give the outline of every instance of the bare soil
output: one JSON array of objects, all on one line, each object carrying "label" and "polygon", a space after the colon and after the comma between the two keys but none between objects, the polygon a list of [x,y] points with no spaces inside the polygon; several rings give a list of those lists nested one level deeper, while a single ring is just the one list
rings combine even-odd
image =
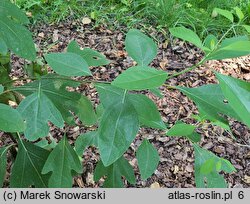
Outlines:
[{"label": "bare soil", "polygon": [[[193,149],[189,141],[184,138],[172,138],[165,136],[165,132],[148,128],[141,128],[135,140],[125,155],[133,166],[136,174],[137,182],[135,186],[125,183],[126,187],[149,187],[153,188],[164,187],[195,187],[194,178],[194,154]],[[84,25],[79,21],[74,22],[67,22],[57,25],[43,25],[32,28],[39,55],[46,52],[58,52],[64,51],[70,41],[74,39],[83,47],[89,47],[101,52],[111,61],[110,65],[99,67],[92,67],[93,76],[94,80],[111,81],[123,71],[132,66],[135,65],[133,61],[127,54],[124,48],[125,28],[117,30],[110,30],[105,27],[94,28],[90,25]],[[203,148],[210,150],[219,156],[228,159],[236,168],[238,172],[231,174],[225,174],[229,187],[250,187],[250,130],[244,125],[231,119],[230,122],[235,141],[229,133],[220,128],[208,124],[206,128],[201,130],[196,130],[202,134],[202,140],[200,144]],[[192,71],[175,78],[173,78],[166,82],[168,85],[192,87],[196,87],[217,82],[212,70],[245,80],[250,81],[250,56],[246,57],[221,61],[212,61]],[[165,38],[162,34],[153,30],[149,33],[158,40],[158,54],[155,60],[150,64],[155,68],[163,70],[171,74],[181,71],[185,68],[197,63],[202,57],[202,53],[196,48],[186,43],[176,40],[170,40]],[[197,123],[191,116],[198,113],[196,106],[185,96],[177,90],[170,90],[165,87],[160,87],[164,97],[161,99],[145,91],[144,93],[156,103],[164,120],[170,127],[178,120],[182,120],[191,124]],[[157,149],[160,155],[160,164],[152,177],[146,181],[142,181],[139,174],[135,153],[143,138],[149,139]],[[84,173],[75,179],[75,187],[98,187],[102,185],[103,180],[97,183],[93,182],[93,172],[96,164],[99,159],[99,155],[95,148],[91,147],[84,152],[83,159]],[[94,87],[90,84],[84,84],[75,90],[88,96],[95,106],[99,103],[98,95]],[[65,127],[68,133],[68,137],[71,143],[81,134],[94,129],[94,127],[84,127],[79,122],[79,126],[71,127]],[[24,61],[14,56],[13,61],[14,67],[12,77],[23,77],[24,75],[22,68]],[[58,140],[62,137],[63,131],[53,126],[51,128],[51,135]],[[4,133],[0,133],[0,146],[13,142]],[[7,176],[6,185],[7,187],[9,175]],[[11,165],[10,157],[9,159],[9,170]]]}]

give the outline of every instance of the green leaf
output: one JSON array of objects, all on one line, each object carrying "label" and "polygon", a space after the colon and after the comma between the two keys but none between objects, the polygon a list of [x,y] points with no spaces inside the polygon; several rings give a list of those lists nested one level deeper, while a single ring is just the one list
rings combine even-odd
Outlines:
[{"label": "green leaf", "polygon": [[137,66],[128,69],[118,76],[112,83],[112,85],[125,89],[130,90],[139,90],[150,89],[158,87],[162,85],[165,81],[167,77],[167,73],[163,71],[145,67]]},{"label": "green leaf", "polygon": [[109,188],[122,188],[123,186],[123,182],[121,178],[123,176],[127,179],[129,183],[134,184],[135,184],[136,180],[132,166],[129,163],[124,157],[120,157],[116,162],[111,165],[107,167],[105,167],[101,161],[99,161],[95,169],[94,176],[94,181],[99,181],[103,176],[107,176],[106,181],[105,179],[104,186],[102,187]]},{"label": "green leaf", "polygon": [[61,75],[66,76],[90,76],[92,75],[88,67],[88,65],[86,61],[80,56],[74,53],[53,53],[45,55],[45,58],[48,63],[52,68],[54,71]]},{"label": "green leaf", "polygon": [[218,60],[230,58],[234,58],[249,55],[250,53],[250,41],[243,40],[241,41],[236,41],[221,47],[215,51],[211,53],[212,54],[207,57],[207,60]]},{"label": "green leaf", "polygon": [[8,147],[1,147],[0,150],[0,187],[4,186],[3,185],[4,179],[5,179],[7,164],[7,153]]},{"label": "green leaf", "polygon": [[0,93],[1,95],[4,91],[4,88],[0,83]]},{"label": "green leaf", "polygon": [[[207,174],[211,173],[216,167],[215,163],[215,159],[213,158],[209,158],[211,159],[206,160],[202,166],[201,165],[200,171],[201,173],[206,175]],[[221,168],[216,168],[219,169]]]},{"label": "green leaf", "polygon": [[138,116],[135,109],[129,101],[125,100],[122,102],[116,103],[109,106],[104,112],[100,122],[99,131],[98,146],[100,150],[101,159],[104,165],[108,166],[114,162],[123,155],[123,154],[128,148],[132,142],[135,138],[139,128]]},{"label": "green leaf", "polygon": [[[140,123],[143,125],[154,128],[165,129],[166,127],[163,121],[162,120],[158,110],[157,109],[156,105],[154,104],[152,100],[151,100],[145,96],[140,94],[129,94],[127,98],[132,104],[136,110],[137,114],[138,114]],[[108,84],[101,84],[97,83],[96,86],[98,92],[102,103],[105,108],[106,108],[112,104],[118,103],[122,102],[125,92],[125,90]]]},{"label": "green leaf", "polygon": [[46,138],[44,138],[38,142],[35,143],[35,145],[47,150],[49,150],[53,149],[57,146],[57,142],[50,134],[49,136],[50,144]]},{"label": "green leaf", "polygon": [[[88,126],[94,125],[97,121],[97,117],[94,110],[93,106],[90,100],[85,96],[81,96],[81,97],[76,108],[81,111],[76,112],[83,123]],[[81,110],[82,108],[82,112]]]},{"label": "green leaf", "polygon": [[157,46],[152,39],[147,36],[138,30],[134,29],[130,29],[126,36],[125,43],[125,47],[129,55],[141,66],[145,66],[147,65],[156,57],[157,53]]},{"label": "green leaf", "polygon": [[159,154],[155,148],[148,140],[144,139],[144,140],[138,149],[136,153],[136,157],[138,161],[138,164],[141,176],[143,180],[145,180],[151,176],[153,174],[157,167],[160,160]]},{"label": "green leaf", "polygon": [[177,121],[175,125],[165,134],[168,136],[185,136],[193,142],[199,142],[201,140],[201,136],[195,131],[196,127],[192,125],[186,124],[180,121]]},{"label": "green leaf", "polygon": [[220,159],[221,165],[219,169],[217,169],[217,171],[222,170],[227,173],[231,173],[236,171],[235,167],[231,164],[228,160],[220,158],[222,159]]},{"label": "green leaf", "polygon": [[[86,102],[88,101],[87,97],[83,96],[77,92],[73,92],[67,91],[67,87],[75,87],[81,84],[74,81],[67,77],[58,76],[54,74],[50,74],[42,77],[41,79],[24,85],[19,87],[17,87],[11,89],[17,91],[25,96],[32,95],[30,94],[37,93],[40,89],[43,94],[47,96],[54,105],[60,112],[65,122],[71,125],[75,124],[74,123],[74,117],[71,112],[73,112],[79,117],[80,121],[85,122],[89,125],[91,120],[93,120],[93,125],[96,121],[95,120],[96,116],[93,107],[90,107],[90,102]],[[88,115],[85,114],[88,113]]]},{"label": "green leaf", "polygon": [[4,104],[0,104],[0,130],[7,132],[20,132],[24,131],[26,126],[21,116],[18,111],[14,109],[9,106]]},{"label": "green leaf", "polygon": [[12,169],[10,180],[10,187],[13,188],[13,187],[18,188],[27,188],[33,185],[38,188],[44,188],[48,187],[48,175],[42,175],[41,172],[45,162],[49,155],[49,151],[43,149],[31,143],[23,141],[19,141],[18,146],[18,152],[14,165]]},{"label": "green leaf", "polygon": [[236,79],[235,78],[216,73],[217,78],[218,78],[221,89],[229,104],[232,108],[238,115],[245,124],[249,127],[250,127],[250,83],[242,80]]},{"label": "green leaf", "polygon": [[194,101],[198,108],[201,113],[202,111],[204,118],[207,114],[207,119],[217,120],[222,122],[224,123],[226,122],[224,118],[219,114],[222,114],[227,115],[234,118],[240,121],[240,117],[238,115],[232,108],[228,103],[225,103],[225,98],[221,89],[219,85],[211,84],[212,85],[207,85],[201,86],[197,88],[191,88],[179,87],[177,88],[181,91]]},{"label": "green leaf", "polygon": [[204,45],[207,49],[208,47],[210,52],[211,51],[215,49],[218,42],[218,40],[216,36],[210,34],[210,35],[207,36],[204,41]]},{"label": "green leaf", "polygon": [[5,42],[8,48],[16,54],[24,58],[29,60],[34,61],[36,57],[36,52],[34,44],[32,38],[32,34],[24,27],[18,24],[6,17],[1,17],[0,20],[0,35],[1,37]]},{"label": "green leaf", "polygon": [[240,8],[239,7],[235,7],[234,9],[236,14],[240,21],[244,19],[244,14]]},{"label": "green leaf", "polygon": [[203,47],[201,39],[200,39],[196,33],[191,30],[184,27],[176,27],[174,28],[170,28],[169,30],[172,35],[185,41],[187,41],[202,49]]},{"label": "green leaf", "polygon": [[38,91],[27,97],[21,102],[17,109],[21,115],[26,121],[27,125],[27,127],[24,132],[25,136],[28,140],[33,141],[37,140],[38,138],[47,136],[49,132],[49,128],[48,124],[49,120],[51,122],[58,127],[62,128],[64,126],[64,122],[61,114],[59,111],[47,96],[40,90],[38,90]]},{"label": "green leaf", "polygon": [[178,121],[177,121],[175,125],[171,127],[171,128],[166,134],[169,136],[184,136],[192,134],[195,130],[195,126],[183,123],[184,122]]},{"label": "green leaf", "polygon": [[73,181],[73,175],[72,177],[73,172],[82,173],[82,165],[80,161],[78,156],[75,151],[68,142],[66,136],[63,137],[63,138],[54,149],[50,154],[43,168],[42,173],[42,174],[46,174],[50,172],[52,172],[52,173],[49,179],[49,187],[54,188],[68,188],[72,187]]},{"label": "green leaf", "polygon": [[82,155],[84,151],[88,146],[93,146],[91,145],[98,147],[98,132],[96,131],[91,131],[93,132],[88,132],[79,136],[76,140],[75,143],[75,148],[76,152],[79,156],[83,156]]},{"label": "green leaf", "polygon": [[77,54],[80,56],[87,62],[88,66],[99,66],[106,65],[110,63],[110,61],[106,59],[106,57],[102,54],[96,51],[89,48],[85,48],[82,50],[81,51],[80,47],[76,41],[71,41],[69,45],[68,44],[67,52],[69,52]]},{"label": "green leaf", "polygon": [[230,11],[218,8],[214,8],[213,13],[216,13],[223,16],[229,20],[233,23],[234,22],[234,18],[232,13]]},{"label": "green leaf", "polygon": [[0,55],[6,55],[8,51],[7,45],[6,44],[4,40],[0,37]]},{"label": "green leaf", "polygon": [[249,34],[250,32],[250,26],[248,25],[243,25],[243,26],[246,30]]},{"label": "green leaf", "polygon": [[9,17],[9,16],[13,18],[20,23],[25,24],[29,23],[29,21],[27,17],[16,5],[9,2],[10,1],[1,0],[0,3],[0,18],[5,17]]},{"label": "green leaf", "polygon": [[104,108],[106,108],[112,104],[114,104],[116,102],[120,102],[122,101],[126,90],[119,88],[109,84],[100,83],[96,83],[95,86],[99,95],[101,102]]},{"label": "green leaf", "polygon": [[162,99],[163,97],[164,99],[164,97],[161,92],[158,88],[152,88],[154,89],[149,89],[149,91],[150,91],[156,96]]},{"label": "green leaf", "polygon": [[128,100],[132,103],[138,115],[140,123],[143,125],[154,128],[161,129],[166,129],[166,127],[164,123],[161,118],[161,116],[154,102],[144,95],[140,94],[129,94],[128,96]]},{"label": "green leaf", "polygon": [[223,177],[223,176],[219,174],[220,171],[224,171],[228,173],[233,173],[231,172],[237,171],[236,170],[229,161],[226,160],[218,157],[211,152],[200,147],[196,144],[193,144],[195,152],[195,178],[196,186],[199,188],[206,188],[204,187],[213,188],[226,188],[227,186],[226,182]]}]

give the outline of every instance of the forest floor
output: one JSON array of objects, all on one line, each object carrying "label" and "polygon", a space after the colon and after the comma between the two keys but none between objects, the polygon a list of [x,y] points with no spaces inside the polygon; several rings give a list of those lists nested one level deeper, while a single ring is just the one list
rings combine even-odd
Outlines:
[{"label": "forest floor", "polygon": [[[189,141],[182,137],[177,138],[165,136],[165,132],[148,128],[141,128],[138,135],[125,155],[129,160],[135,171],[137,181],[136,185],[131,185],[126,183],[126,187],[149,187],[153,188],[164,187],[195,187],[194,178],[194,154],[192,146]],[[105,66],[91,68],[94,80],[111,81],[121,72],[131,66],[135,65],[133,61],[127,54],[124,47],[125,27],[114,31],[103,27],[93,28],[90,23],[87,25],[77,21],[75,22],[66,22],[56,25],[44,25],[33,27],[33,32],[39,55],[46,52],[58,52],[64,51],[70,41],[75,40],[83,47],[89,47],[103,53],[111,62],[109,65]],[[219,156],[228,159],[235,167],[237,172],[230,174],[225,174],[226,179],[230,187],[250,187],[250,129],[240,123],[230,119],[230,125],[232,130],[233,136],[229,133],[221,128],[208,124],[206,128],[198,131],[202,136],[202,140],[199,144],[204,148],[210,150]],[[221,61],[211,61],[200,67],[194,70],[167,81],[168,85],[192,87],[197,87],[206,84],[217,83],[212,70],[245,80],[250,81],[250,56],[240,58]],[[163,70],[171,74],[181,71],[185,68],[197,63],[202,57],[202,53],[196,48],[186,43],[176,40],[168,40],[163,35],[152,30],[150,34],[158,40],[158,55],[150,65],[156,68]],[[164,86],[160,89],[164,97],[159,98],[145,91],[143,92],[157,104],[164,121],[171,127],[178,119],[194,125],[196,122],[191,116],[198,113],[196,106],[185,96],[177,90],[170,90]],[[143,138],[149,139],[158,150],[160,157],[160,164],[152,177],[145,181],[141,180],[135,155],[135,151],[140,144]],[[102,185],[102,180],[98,183],[93,182],[93,172],[96,164],[99,159],[99,155],[95,148],[91,147],[84,152],[83,158],[84,174],[75,178],[75,187],[98,187]],[[96,89],[90,84],[84,84],[76,89],[80,93],[87,95],[95,106],[99,103],[98,95]],[[80,125],[73,127],[67,127],[68,137],[72,144],[80,134],[90,131],[92,127],[85,127]],[[14,66],[13,77],[24,77],[23,69],[24,61],[14,57],[13,62]],[[55,127],[51,127],[51,134],[54,138],[59,139],[63,136],[63,131]],[[11,143],[11,140],[2,133],[0,133],[1,138],[7,138],[0,141],[0,146],[7,143]]]}]

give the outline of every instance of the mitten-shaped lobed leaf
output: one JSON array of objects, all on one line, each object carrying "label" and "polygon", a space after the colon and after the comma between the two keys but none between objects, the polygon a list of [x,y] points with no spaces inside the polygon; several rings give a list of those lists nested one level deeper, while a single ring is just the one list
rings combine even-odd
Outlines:
[{"label": "mitten-shaped lobed leaf", "polygon": [[80,161],[78,156],[75,151],[68,142],[66,136],[63,137],[63,138],[53,150],[50,154],[42,170],[42,174],[46,174],[50,172],[52,172],[52,173],[49,179],[49,183],[48,186],[54,188],[68,188],[72,187],[73,182],[73,178],[72,174],[75,172],[78,173],[82,173],[82,165]]},{"label": "mitten-shaped lobed leaf", "polygon": [[[29,107],[36,107],[36,109],[31,109],[37,111],[39,117],[31,118],[36,120],[36,124],[34,121],[27,121],[37,127],[46,126],[44,121],[48,121],[55,122],[60,127],[62,123],[61,117],[62,117],[65,122],[69,124],[74,124],[74,117],[70,111],[73,111],[80,119],[84,124],[88,125],[95,124],[96,120],[96,116],[93,108],[91,103],[88,98],[78,93],[74,92],[70,92],[65,89],[68,87],[74,87],[79,85],[79,83],[71,80],[70,78],[64,77],[59,76],[51,74],[43,77],[39,80],[26,84],[23,86],[13,88],[13,90],[17,91],[24,95],[30,97],[24,100],[20,106],[21,111],[24,115],[28,114],[27,116],[35,113],[31,111],[29,113]],[[48,128],[42,127],[45,128],[39,132],[43,132],[35,135],[37,136],[31,136],[34,134],[31,133],[26,137],[31,138],[45,137],[48,133]],[[43,110],[41,105],[44,101],[48,101],[43,105],[48,108]],[[37,97],[41,95],[42,93],[42,97]],[[59,112],[61,114],[60,118]]]},{"label": "mitten-shaped lobed leaf", "polygon": [[41,172],[44,165],[49,155],[49,151],[48,151],[33,144],[28,142],[22,141],[20,140],[18,143],[18,153],[13,166],[11,173],[10,181],[10,185],[13,189],[13,187],[18,188],[25,188],[33,186],[33,185],[38,188],[44,188],[48,187],[48,175],[42,175]]},{"label": "mitten-shaped lobed leaf", "polygon": [[49,121],[61,128],[64,126],[64,121],[60,112],[59,111],[47,96],[40,90],[38,90],[38,91],[27,97],[21,102],[17,109],[22,116],[26,121],[27,125],[27,127],[24,132],[26,138],[31,141],[34,141],[41,137],[47,136],[49,129],[48,123]]},{"label": "mitten-shaped lobed leaf", "polygon": [[82,156],[83,152],[88,146],[92,146],[92,145],[96,147],[98,147],[98,131],[91,131],[93,132],[88,132],[77,137],[77,140],[75,142],[75,149],[78,155],[81,156]]},{"label": "mitten-shaped lobed leaf", "polygon": [[115,162],[109,166],[107,167],[105,167],[101,161],[99,161],[95,169],[94,175],[94,179],[96,182],[100,180],[102,176],[107,176],[103,185],[103,187],[112,188],[121,188],[124,186],[121,177],[123,176],[127,179],[129,183],[134,184],[135,184],[136,180],[132,166],[129,163],[124,157],[121,157]]}]

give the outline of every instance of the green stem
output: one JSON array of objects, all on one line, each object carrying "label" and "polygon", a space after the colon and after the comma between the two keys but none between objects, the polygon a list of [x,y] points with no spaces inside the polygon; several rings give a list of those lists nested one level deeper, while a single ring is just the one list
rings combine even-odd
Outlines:
[{"label": "green stem", "polygon": [[[56,79],[58,79],[64,80],[77,82],[84,83],[112,83],[107,81],[89,80],[79,80],[68,78],[61,77],[60,79],[60,77],[56,77]],[[13,80],[8,81],[2,84],[4,86],[11,83],[18,81],[27,80],[38,80],[42,78],[31,77],[27,77],[29,78],[20,78]],[[43,79],[55,79],[54,77],[43,77]]]},{"label": "green stem", "polygon": [[207,57],[204,58],[198,63],[188,68],[187,68],[180,72],[178,72],[169,76],[167,79],[167,80],[171,78],[173,78],[188,72],[196,68],[204,63],[207,59]]},{"label": "green stem", "polygon": [[219,40],[215,47],[217,48],[218,46],[222,41],[229,33],[229,32],[237,26],[239,25],[232,25],[222,36]]}]

